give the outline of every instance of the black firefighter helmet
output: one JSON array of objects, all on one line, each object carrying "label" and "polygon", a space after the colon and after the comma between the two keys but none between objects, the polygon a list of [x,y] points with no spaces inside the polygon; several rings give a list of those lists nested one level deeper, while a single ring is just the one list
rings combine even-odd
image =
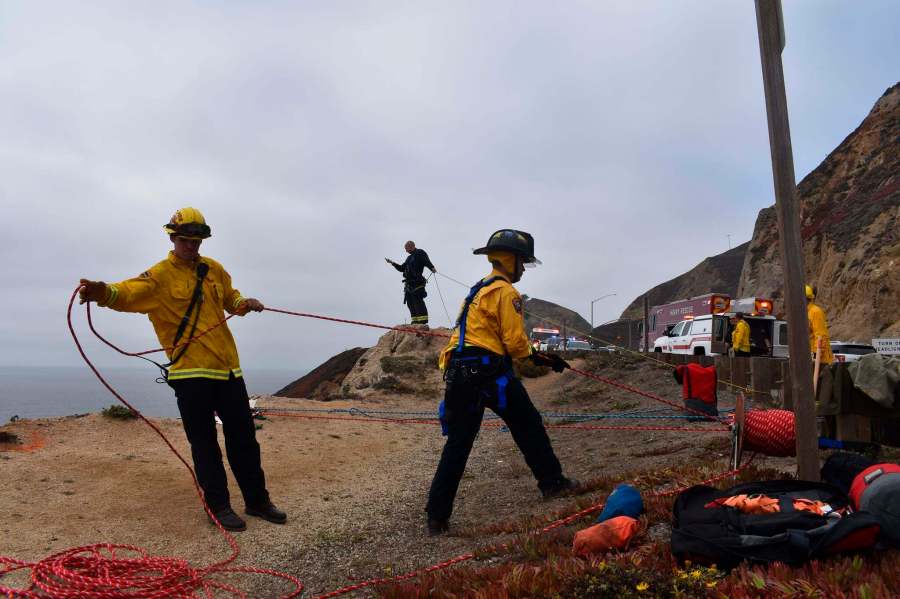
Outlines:
[{"label": "black firefighter helmet", "polygon": [[501,229],[492,234],[485,246],[481,248],[475,249],[473,253],[477,255],[485,255],[493,251],[507,251],[522,257],[525,264],[531,266],[535,266],[542,263],[534,256],[534,240],[531,234],[521,231],[510,229]]}]

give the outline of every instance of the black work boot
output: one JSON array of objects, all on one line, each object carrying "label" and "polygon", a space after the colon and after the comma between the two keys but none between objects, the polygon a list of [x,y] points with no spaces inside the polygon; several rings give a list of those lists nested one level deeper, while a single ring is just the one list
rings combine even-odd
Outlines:
[{"label": "black work boot", "polygon": [[427,534],[432,537],[441,535],[445,533],[449,530],[449,524],[447,519],[427,518]]},{"label": "black work boot", "polygon": [[[244,520],[235,513],[231,507],[226,507],[217,510],[213,510],[214,515],[224,529],[233,532],[238,532],[246,530],[246,524]],[[210,521],[215,523],[210,517]]]},{"label": "black work boot", "polygon": [[545,486],[541,485],[541,492],[544,500],[548,500],[560,496],[569,494],[573,491],[580,485],[579,481],[562,476],[552,483]]},{"label": "black work boot", "polygon": [[268,500],[266,503],[254,506],[246,506],[245,512],[249,515],[259,517],[273,523],[280,524],[284,524],[287,519],[285,512],[281,511]]}]

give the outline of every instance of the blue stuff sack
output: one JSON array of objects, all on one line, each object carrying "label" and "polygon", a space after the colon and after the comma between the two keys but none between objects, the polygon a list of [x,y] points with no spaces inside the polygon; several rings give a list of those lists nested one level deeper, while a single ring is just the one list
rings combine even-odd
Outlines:
[{"label": "blue stuff sack", "polygon": [[613,491],[608,498],[603,510],[595,522],[600,523],[617,516],[628,516],[636,519],[643,511],[643,502],[639,491],[633,486],[626,484],[620,484]]}]

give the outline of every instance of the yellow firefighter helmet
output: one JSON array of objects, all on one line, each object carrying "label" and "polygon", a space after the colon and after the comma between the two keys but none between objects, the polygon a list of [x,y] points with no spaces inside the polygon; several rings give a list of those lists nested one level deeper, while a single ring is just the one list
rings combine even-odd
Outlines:
[{"label": "yellow firefighter helmet", "polygon": [[192,207],[186,207],[176,211],[168,223],[164,225],[164,229],[168,234],[190,239],[205,239],[211,237],[211,229],[206,223],[205,219],[201,212],[197,209]]}]

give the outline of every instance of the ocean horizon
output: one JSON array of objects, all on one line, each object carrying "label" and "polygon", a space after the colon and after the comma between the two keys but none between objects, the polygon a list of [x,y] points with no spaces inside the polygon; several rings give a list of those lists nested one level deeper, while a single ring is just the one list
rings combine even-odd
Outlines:
[{"label": "ocean horizon", "polygon": [[[95,412],[119,402],[86,366],[34,367],[0,366],[0,425],[7,423],[11,418],[48,418]],[[155,382],[160,373],[155,367],[139,368],[101,368],[100,372],[121,396],[147,417],[179,417],[174,392],[167,384]],[[305,374],[309,370],[243,369],[249,394],[272,394]]]}]

